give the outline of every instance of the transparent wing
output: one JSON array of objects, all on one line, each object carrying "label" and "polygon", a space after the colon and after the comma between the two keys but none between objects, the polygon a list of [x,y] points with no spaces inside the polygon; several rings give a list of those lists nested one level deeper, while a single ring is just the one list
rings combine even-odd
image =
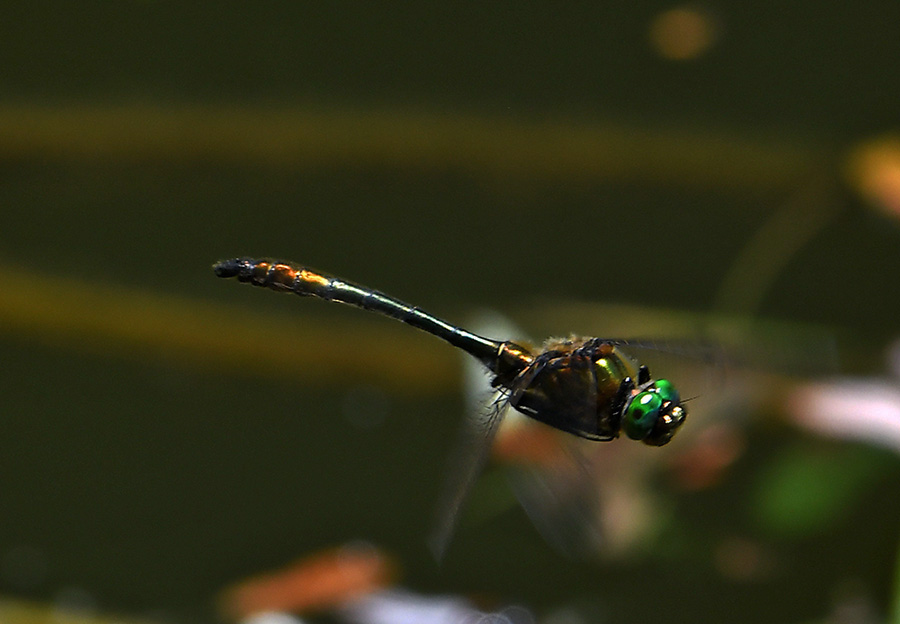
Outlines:
[{"label": "transparent wing", "polygon": [[[590,463],[582,448],[584,441],[570,436],[563,437],[554,432],[536,430],[540,434],[551,436],[555,448],[549,462],[515,462],[508,467],[509,480],[516,497],[536,529],[553,548],[570,558],[582,558],[597,552],[603,541],[603,529],[599,514],[599,502],[596,487],[596,475],[592,473]],[[526,424],[530,428],[535,426]]]},{"label": "transparent wing", "polygon": [[465,421],[461,435],[450,461],[447,480],[438,505],[435,526],[429,538],[429,546],[436,559],[440,560],[445,552],[457,523],[462,506],[474,483],[486,464],[496,435],[509,407],[509,403],[506,397],[498,394],[485,410],[477,411]]},{"label": "transparent wing", "polygon": [[511,413],[495,445],[495,457],[502,462],[516,497],[534,526],[549,545],[565,556],[575,559],[611,558],[624,555],[653,540],[665,519],[660,510],[654,479],[675,453],[669,450],[631,443],[627,441],[607,443],[583,440]]},{"label": "transparent wing", "polygon": [[[434,526],[428,543],[436,558],[440,560],[450,541],[457,524],[463,504],[488,460],[500,427],[509,411],[509,396],[491,387],[489,377],[482,365],[466,354],[462,358],[464,374],[464,391],[467,417],[450,459],[448,473],[438,506]],[[502,336],[513,336],[521,334],[517,328],[501,315],[488,311],[481,311],[470,318],[468,325],[483,335]]]},{"label": "transparent wing", "polygon": [[602,339],[621,348],[628,354],[643,364],[649,363],[652,370],[655,364],[663,364],[656,367],[655,377],[667,377],[669,368],[677,370],[691,364],[705,368],[714,377],[720,381],[724,379],[729,371],[742,365],[735,354],[720,343],[711,341],[642,338],[630,339]]},{"label": "transparent wing", "polygon": [[705,365],[723,378],[729,373],[742,370],[774,372],[796,375],[813,375],[832,374],[838,370],[838,352],[835,337],[831,332],[800,326],[795,328],[778,326],[745,328],[711,338],[678,339],[611,339],[605,340],[631,352],[636,351],[643,353],[653,352],[673,355],[682,361],[691,361]]}]

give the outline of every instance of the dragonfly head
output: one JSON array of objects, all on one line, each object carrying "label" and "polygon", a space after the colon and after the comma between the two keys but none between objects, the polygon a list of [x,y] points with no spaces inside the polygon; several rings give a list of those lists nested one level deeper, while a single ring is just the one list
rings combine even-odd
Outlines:
[{"label": "dragonfly head", "polygon": [[687,416],[687,409],[681,404],[679,393],[668,380],[660,379],[643,387],[625,406],[622,428],[629,438],[642,441],[649,446],[662,446],[668,443],[683,423]]}]

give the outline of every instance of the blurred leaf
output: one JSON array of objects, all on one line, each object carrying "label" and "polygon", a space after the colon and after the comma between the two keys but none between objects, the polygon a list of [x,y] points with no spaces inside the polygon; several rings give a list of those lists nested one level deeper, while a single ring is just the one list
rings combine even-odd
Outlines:
[{"label": "blurred leaf", "polygon": [[754,493],[751,497],[754,518],[764,530],[783,536],[796,537],[823,531],[840,521],[857,502],[861,495],[884,475],[892,460],[888,454],[864,447],[828,448],[794,447],[787,449],[770,463],[761,475]]}]

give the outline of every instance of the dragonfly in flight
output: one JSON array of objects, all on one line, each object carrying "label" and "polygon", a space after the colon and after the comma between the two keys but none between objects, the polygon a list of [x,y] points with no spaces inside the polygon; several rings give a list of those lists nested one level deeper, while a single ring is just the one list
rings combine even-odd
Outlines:
[{"label": "dragonfly in flight", "polygon": [[265,259],[236,258],[218,262],[213,267],[216,275],[279,291],[344,303],[393,318],[438,337],[476,358],[492,374],[491,385],[498,393],[484,417],[476,420],[475,434],[468,443],[474,449],[466,455],[466,463],[452,475],[432,542],[435,553],[442,554],[452,533],[456,518],[466,494],[482,468],[498,428],[507,410],[512,409],[561,431],[592,441],[610,441],[622,435],[650,446],[663,446],[669,442],[686,420],[687,410],[673,384],[664,379],[653,379],[647,366],[638,365],[620,350],[629,341],[578,337],[548,340],[538,352],[514,342],[490,339],[449,323],[422,310],[375,290],[288,262]]}]

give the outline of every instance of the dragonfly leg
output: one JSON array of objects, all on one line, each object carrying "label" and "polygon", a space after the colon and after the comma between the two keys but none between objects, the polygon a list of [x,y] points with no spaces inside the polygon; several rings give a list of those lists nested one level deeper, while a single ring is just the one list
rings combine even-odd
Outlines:
[{"label": "dragonfly leg", "polygon": [[617,417],[621,417],[621,414],[627,400],[635,387],[634,380],[630,377],[626,377],[621,383],[612,402],[612,413]]},{"label": "dragonfly leg", "polygon": [[638,372],[638,386],[643,385],[651,380],[651,375],[649,369],[646,365],[641,365]]}]

